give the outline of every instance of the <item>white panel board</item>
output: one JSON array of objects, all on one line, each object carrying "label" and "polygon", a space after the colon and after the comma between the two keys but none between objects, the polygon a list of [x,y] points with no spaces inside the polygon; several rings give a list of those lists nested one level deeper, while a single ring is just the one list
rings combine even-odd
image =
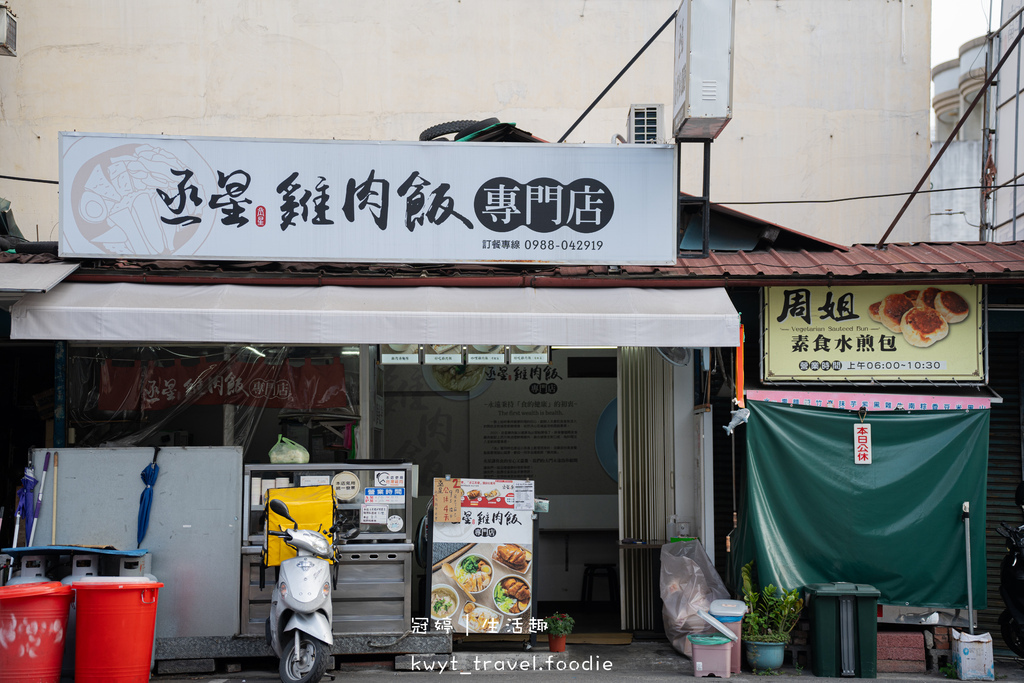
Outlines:
[{"label": "white panel board", "polygon": [[[189,448],[161,448],[157,461],[160,471],[155,484],[148,531],[141,546],[151,552],[151,573],[166,585],[159,592],[156,638],[177,637],[232,636],[238,633],[240,580],[242,449],[233,447]],[[140,495],[144,487],[140,473],[153,460],[154,448],[60,449],[57,468],[51,458],[34,545],[49,545],[51,537],[53,483],[56,479],[57,505],[56,545],[110,546],[133,551],[136,547]],[[36,478],[42,475],[46,450],[33,450]]]}]

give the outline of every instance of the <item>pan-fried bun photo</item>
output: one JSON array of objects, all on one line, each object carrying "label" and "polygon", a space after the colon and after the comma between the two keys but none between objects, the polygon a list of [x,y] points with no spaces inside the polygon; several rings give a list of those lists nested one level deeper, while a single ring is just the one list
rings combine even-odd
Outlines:
[{"label": "pan-fried bun photo", "polygon": [[876,302],[869,305],[868,310],[868,315],[873,321],[881,323],[881,319],[879,311],[882,302]]},{"label": "pan-fried bun photo", "polygon": [[934,308],[934,300],[941,290],[934,287],[929,287],[923,290],[917,300],[917,304],[919,307]]},{"label": "pan-fried bun photo", "polygon": [[913,307],[904,314],[900,327],[906,341],[916,347],[928,347],[947,336],[949,328],[945,319],[934,309]]},{"label": "pan-fried bun photo", "polygon": [[965,319],[969,313],[969,306],[965,299],[954,291],[941,291],[934,299],[934,306],[936,311],[949,323],[956,323]]},{"label": "pan-fried bun photo", "polygon": [[894,332],[901,332],[901,321],[905,313],[914,308],[914,303],[903,294],[889,294],[882,300],[879,310],[880,321],[885,327]]},{"label": "pan-fried bun photo", "polygon": [[909,299],[916,305],[921,293],[921,290],[909,290],[903,293]]}]

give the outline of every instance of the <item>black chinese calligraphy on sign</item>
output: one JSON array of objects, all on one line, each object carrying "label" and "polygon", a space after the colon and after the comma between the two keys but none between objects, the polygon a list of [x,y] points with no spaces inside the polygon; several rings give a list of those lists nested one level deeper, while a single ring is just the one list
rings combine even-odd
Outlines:
[{"label": "black chinese calligraphy on sign", "polygon": [[189,205],[191,204],[191,210],[201,206],[202,202],[199,189],[192,183],[193,173],[190,169],[172,169],[170,173],[180,179],[176,186],[176,194],[172,196],[161,189],[156,189],[156,193],[173,215],[172,217],[161,216],[160,220],[168,225],[183,226],[200,223],[201,217],[191,214]]},{"label": "black chinese calligraphy on sign", "polygon": [[548,233],[565,226],[579,233],[594,233],[608,225],[614,212],[614,200],[608,187],[599,181],[589,178],[578,179],[566,185],[550,178],[539,178],[523,183],[507,177],[498,177],[485,182],[475,194],[474,208],[477,219],[483,227],[496,232],[507,232],[524,226],[535,232]]},{"label": "black chinese calligraphy on sign", "polygon": [[210,199],[209,206],[215,209],[223,209],[222,224],[235,226],[240,228],[248,223],[249,219],[245,217],[243,204],[251,204],[251,199],[241,197],[249,187],[251,180],[250,174],[240,169],[228,174],[218,170],[217,186],[226,191],[222,194],[213,194]]}]

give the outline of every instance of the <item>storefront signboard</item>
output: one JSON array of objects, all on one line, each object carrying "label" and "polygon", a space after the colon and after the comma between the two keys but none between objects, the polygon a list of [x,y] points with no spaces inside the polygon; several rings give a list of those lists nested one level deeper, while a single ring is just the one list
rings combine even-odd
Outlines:
[{"label": "storefront signboard", "polygon": [[[462,493],[460,518],[458,522],[438,522],[434,524],[431,578],[431,629],[456,633],[528,633],[538,629],[538,620],[532,616],[535,597],[533,593],[533,533],[532,506],[524,511],[517,503],[518,496],[532,496],[532,482],[485,479],[458,479],[458,488]],[[445,480],[435,479],[435,492],[443,489]]]},{"label": "storefront signboard", "polygon": [[970,285],[946,285],[936,287],[885,285],[881,286],[814,287],[765,287],[763,380],[769,382],[921,384],[934,383],[984,384],[983,312],[980,286]]},{"label": "storefront signboard", "polygon": [[557,145],[553,144],[319,141],[128,135],[66,132],[60,133],[60,256],[78,258],[446,263],[674,264],[677,252],[675,150],[673,145]]}]

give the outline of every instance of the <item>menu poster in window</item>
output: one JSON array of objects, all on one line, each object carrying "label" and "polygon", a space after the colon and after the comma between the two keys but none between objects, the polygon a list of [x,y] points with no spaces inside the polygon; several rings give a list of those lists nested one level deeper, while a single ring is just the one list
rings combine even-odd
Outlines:
[{"label": "menu poster in window", "polygon": [[516,510],[517,496],[532,490],[532,482],[505,480],[459,479],[462,492],[460,522],[434,524],[430,604],[433,629],[461,633],[530,633],[533,599],[533,528],[532,511]]},{"label": "menu poster in window", "polygon": [[510,360],[512,364],[546,364],[550,363],[550,351],[548,346],[526,345],[515,345],[511,347]]},{"label": "menu poster in window", "polygon": [[424,364],[463,364],[463,355],[462,346],[458,344],[429,344],[424,346]]},{"label": "menu poster in window", "polygon": [[419,496],[431,496],[433,479],[454,472],[467,477],[535,481],[537,493],[568,495],[616,495],[617,460],[616,353],[614,349],[554,349],[552,365],[468,365],[460,375],[439,372],[447,366],[392,366],[384,373],[388,434],[382,456],[401,461],[414,452],[421,471]]},{"label": "menu poster in window", "polygon": [[494,365],[501,365],[507,362],[505,345],[471,345],[467,347],[467,364]]},{"label": "menu poster in window", "polygon": [[380,346],[380,363],[383,365],[417,365],[420,363],[420,350],[418,344],[385,344]]}]

